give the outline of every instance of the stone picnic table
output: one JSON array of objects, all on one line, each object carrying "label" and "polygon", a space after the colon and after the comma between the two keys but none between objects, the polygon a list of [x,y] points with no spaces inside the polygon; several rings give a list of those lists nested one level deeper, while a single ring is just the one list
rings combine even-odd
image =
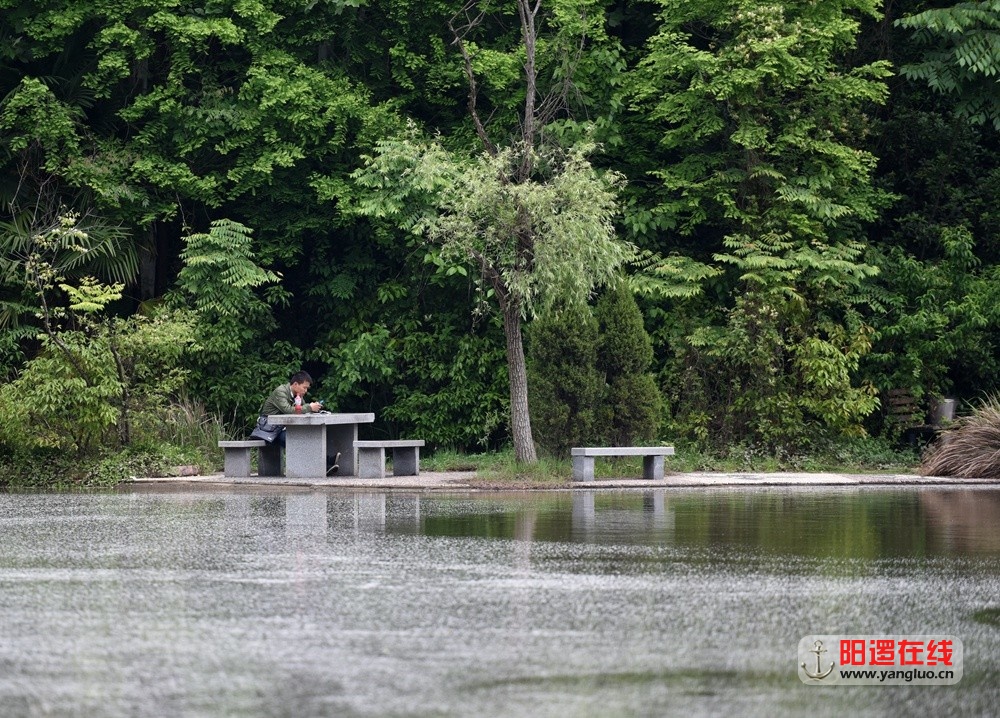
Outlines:
[{"label": "stone picnic table", "polygon": [[339,413],[319,412],[298,414],[273,414],[268,417],[269,423],[286,427],[286,442],[285,477],[290,478],[320,478],[329,475],[334,465],[340,463],[335,476],[357,476],[357,451],[353,443],[358,439],[358,424],[374,422],[374,413]]}]

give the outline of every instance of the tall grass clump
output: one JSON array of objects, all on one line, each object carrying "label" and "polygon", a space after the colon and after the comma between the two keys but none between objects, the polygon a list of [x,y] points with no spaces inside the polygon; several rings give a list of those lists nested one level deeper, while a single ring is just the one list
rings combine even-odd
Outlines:
[{"label": "tall grass clump", "polygon": [[1000,397],[994,395],[987,398],[971,415],[960,418],[935,441],[924,455],[920,468],[921,475],[973,478],[1000,478]]},{"label": "tall grass clump", "polygon": [[200,402],[185,397],[171,403],[162,414],[162,423],[156,433],[161,440],[194,450],[200,450],[205,456],[214,456],[218,454],[218,441],[229,438],[224,420],[218,413],[211,412]]}]

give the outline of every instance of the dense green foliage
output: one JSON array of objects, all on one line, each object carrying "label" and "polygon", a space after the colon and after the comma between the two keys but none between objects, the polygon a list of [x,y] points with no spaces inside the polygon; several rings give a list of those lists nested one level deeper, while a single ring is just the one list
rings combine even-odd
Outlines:
[{"label": "dense green foliage", "polygon": [[[288,293],[275,284],[280,278],[277,274],[259,267],[253,254],[250,229],[230,220],[215,220],[207,233],[196,233],[184,237],[185,249],[179,254],[183,264],[178,274],[175,289],[168,297],[170,304],[189,309],[195,316],[195,342],[184,361],[193,374],[189,389],[211,409],[220,412],[231,411],[236,418],[256,418],[262,401],[257,385],[261,377],[267,377],[271,384],[277,384],[294,371],[298,352],[285,343],[269,347],[262,346],[277,326],[269,305],[288,301]],[[257,293],[265,286],[264,298]]]},{"label": "dense green foliage", "polygon": [[661,129],[659,144],[675,155],[667,165],[651,172],[663,181],[657,209],[663,223],[694,239],[695,255],[729,278],[730,297],[707,307],[703,301],[675,308],[664,320],[687,326],[682,336],[673,336],[674,364],[665,366],[664,380],[673,387],[674,427],[706,439],[795,445],[824,432],[853,431],[877,405],[869,388],[853,385],[851,373],[867,349],[870,329],[859,316],[863,284],[878,271],[860,260],[864,249],[863,221],[872,221],[887,198],[870,181],[876,158],[858,148],[856,139],[867,131],[863,109],[884,99],[887,65],[883,61],[846,69],[838,65],[839,56],[854,44],[858,26],[856,12],[874,13],[871,2],[762,4],[737,0],[700,3],[661,2],[660,30],[650,41],[651,50],[634,73],[633,105]]},{"label": "dense green foliage", "polygon": [[598,369],[599,324],[588,307],[548,314],[531,324],[528,363],[529,400],[535,438],[544,455],[564,458],[569,456],[571,447],[604,444],[602,417],[606,387],[605,379]]},{"label": "dense green foliage", "polygon": [[976,2],[961,2],[945,8],[931,8],[896,21],[898,25],[913,31],[913,39],[922,51],[919,60],[903,65],[900,70],[906,77],[925,82],[935,91],[955,97],[954,113],[974,124],[992,123],[995,128],[1000,129],[1000,97],[997,93],[996,83],[1000,76],[1000,3],[996,0],[981,0]]},{"label": "dense green foliage", "polygon": [[[643,367],[620,392],[616,441],[652,440],[792,453],[882,432],[880,395],[899,386],[924,399],[946,391],[968,402],[996,388],[1000,357],[997,291],[1000,254],[997,3],[718,0],[627,2],[612,0],[328,0],[320,2],[225,0],[209,3],[0,0],[0,451],[56,450],[96,454],[177,440],[179,427],[221,421],[227,434],[242,435],[270,387],[300,365],[316,377],[312,393],[337,409],[375,411],[380,435],[419,435],[432,445],[471,451],[498,449],[518,437],[520,323],[558,323],[554,311],[594,303],[594,292],[625,266],[652,347],[600,351],[602,363],[643,355],[665,401],[659,407]],[[628,427],[624,417],[655,416],[659,433]]]}]

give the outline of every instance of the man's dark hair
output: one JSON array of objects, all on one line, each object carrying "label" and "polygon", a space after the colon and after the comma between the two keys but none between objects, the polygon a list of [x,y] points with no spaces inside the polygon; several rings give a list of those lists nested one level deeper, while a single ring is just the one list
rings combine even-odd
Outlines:
[{"label": "man's dark hair", "polygon": [[289,382],[290,384],[299,383],[303,383],[307,382],[311,385],[313,382],[312,378],[308,372],[304,371],[300,371],[293,373],[290,377]]}]

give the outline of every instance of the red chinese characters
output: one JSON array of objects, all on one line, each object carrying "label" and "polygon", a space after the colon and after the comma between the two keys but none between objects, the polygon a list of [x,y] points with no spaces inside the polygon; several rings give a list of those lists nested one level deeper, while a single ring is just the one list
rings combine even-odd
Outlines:
[{"label": "red chinese characters", "polygon": [[861,639],[840,639],[840,666],[932,666],[939,665],[952,666],[953,651],[952,640],[933,640],[876,638],[867,640]]}]

